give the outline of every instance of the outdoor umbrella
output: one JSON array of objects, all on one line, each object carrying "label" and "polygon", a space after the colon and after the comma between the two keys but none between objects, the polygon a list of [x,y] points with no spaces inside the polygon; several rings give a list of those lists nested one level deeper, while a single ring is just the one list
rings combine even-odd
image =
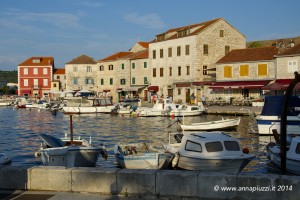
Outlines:
[{"label": "outdoor umbrella", "polygon": [[275,82],[273,83],[272,83],[262,87],[262,90],[276,90],[274,91],[281,90],[286,90],[287,88],[288,87],[281,84]]}]

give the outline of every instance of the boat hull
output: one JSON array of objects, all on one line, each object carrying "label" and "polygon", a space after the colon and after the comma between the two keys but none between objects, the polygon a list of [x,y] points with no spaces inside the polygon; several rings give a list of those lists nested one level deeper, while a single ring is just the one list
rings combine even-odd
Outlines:
[{"label": "boat hull", "polygon": [[207,159],[194,157],[190,157],[181,155],[179,155],[178,165],[177,167],[182,169],[189,170],[210,171],[217,171],[229,173],[237,173],[241,171],[253,158],[253,157],[234,158],[228,159]]},{"label": "boat hull", "polygon": [[41,158],[42,161],[45,166],[54,166],[75,167],[95,167],[99,156],[101,151],[101,149],[96,147],[85,147],[73,146],[71,147],[67,147],[49,148],[40,150]]},{"label": "boat hull", "polygon": [[7,165],[11,163],[12,161],[10,157],[3,153],[1,153],[0,156],[0,165]]},{"label": "boat hull", "polygon": [[99,113],[111,113],[112,109],[116,107],[114,106],[106,106],[100,107],[97,106],[93,107],[63,107],[63,112],[66,114],[82,114]]},{"label": "boat hull", "polygon": [[182,130],[215,130],[219,130],[236,129],[240,122],[240,119],[233,119],[231,120],[225,120],[215,121],[203,123],[193,123],[190,125],[180,125]]}]

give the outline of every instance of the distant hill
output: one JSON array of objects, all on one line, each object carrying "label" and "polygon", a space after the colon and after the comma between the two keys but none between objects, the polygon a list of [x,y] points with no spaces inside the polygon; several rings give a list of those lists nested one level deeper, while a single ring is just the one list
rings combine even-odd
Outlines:
[{"label": "distant hill", "polygon": [[6,81],[8,83],[17,83],[18,81],[18,72],[16,70],[12,71],[4,71],[0,70],[0,80],[2,81]]}]

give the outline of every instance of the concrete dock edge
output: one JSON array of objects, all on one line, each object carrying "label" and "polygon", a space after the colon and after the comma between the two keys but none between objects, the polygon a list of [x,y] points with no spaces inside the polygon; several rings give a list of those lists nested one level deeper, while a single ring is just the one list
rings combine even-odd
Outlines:
[{"label": "concrete dock edge", "polygon": [[132,170],[112,168],[72,168],[39,166],[31,167],[6,166],[0,168],[0,190],[16,190],[70,192],[93,193],[107,195],[116,195],[159,198],[162,199],[168,197],[175,199],[273,199],[297,199],[300,195],[300,176],[295,176],[268,174],[249,174],[243,173],[233,174],[229,174],[217,172],[206,172],[175,170]]}]

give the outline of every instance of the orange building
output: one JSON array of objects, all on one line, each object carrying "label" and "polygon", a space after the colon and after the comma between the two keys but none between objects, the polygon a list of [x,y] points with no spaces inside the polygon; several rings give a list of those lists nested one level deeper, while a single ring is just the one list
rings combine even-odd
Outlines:
[{"label": "orange building", "polygon": [[18,65],[18,94],[21,96],[25,96],[32,97],[41,98],[48,94],[51,89],[51,83],[53,75],[54,65],[54,58],[52,57],[31,57]]}]

